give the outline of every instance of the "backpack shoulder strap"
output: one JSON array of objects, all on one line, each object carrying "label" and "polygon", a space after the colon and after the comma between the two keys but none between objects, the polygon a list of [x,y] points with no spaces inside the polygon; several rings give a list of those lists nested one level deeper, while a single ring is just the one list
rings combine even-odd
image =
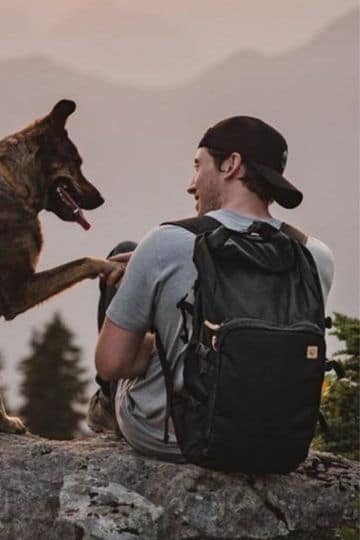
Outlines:
[{"label": "backpack shoulder strap", "polygon": [[304,245],[306,244],[308,237],[307,235],[298,229],[284,222],[281,224],[280,231],[282,232],[291,238],[295,240],[301,244]]},{"label": "backpack shoulder strap", "polygon": [[[160,337],[159,333],[155,328],[156,345],[162,370],[164,376],[166,392],[166,408],[164,426],[164,442],[168,444],[169,438],[169,422],[171,415],[173,391],[173,375],[167,360],[165,350]],[[181,227],[197,235],[217,229],[222,224],[215,219],[205,215],[203,216],[184,219],[176,221],[170,221],[161,223],[161,225],[173,225]],[[176,306],[182,308],[181,303],[185,304],[185,297]]]},{"label": "backpack shoulder strap", "polygon": [[159,334],[157,330],[155,330],[155,338],[156,346],[160,363],[164,377],[166,393],[166,407],[164,425],[164,436],[163,441],[168,444],[169,438],[169,422],[171,414],[172,405],[173,389],[173,378],[170,367],[167,361],[165,349],[164,348]]},{"label": "backpack shoulder strap", "polygon": [[[175,225],[190,231],[197,235],[206,232],[214,230],[222,225],[220,222],[209,216],[205,215],[203,216],[188,218],[176,221],[170,221],[162,223],[161,225]],[[308,237],[305,233],[291,225],[284,222],[280,226],[280,231],[302,244],[305,245],[307,241]]]},{"label": "backpack shoulder strap", "polygon": [[165,222],[160,225],[173,225],[181,227],[197,235],[206,232],[214,230],[220,226],[222,226],[220,222],[210,216],[204,215],[204,216],[182,219],[183,220]]}]

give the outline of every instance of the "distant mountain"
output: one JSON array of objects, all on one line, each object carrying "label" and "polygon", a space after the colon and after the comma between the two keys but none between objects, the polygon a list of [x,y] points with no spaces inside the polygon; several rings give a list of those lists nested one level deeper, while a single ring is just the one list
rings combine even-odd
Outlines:
[{"label": "distant mountain", "polygon": [[[0,62],[1,75],[0,98],[0,137],[22,127],[35,118],[46,114],[60,97],[68,97],[77,100],[78,110],[69,122],[69,132],[84,158],[84,171],[104,193],[107,203],[88,217],[95,225],[87,237],[75,225],[63,224],[51,216],[44,218],[46,243],[42,264],[47,266],[85,252],[104,253],[119,239],[140,237],[148,228],[168,218],[181,217],[193,213],[193,203],[184,192],[192,171],[193,154],[202,133],[209,125],[226,116],[237,114],[248,114],[261,117],[280,129],[287,137],[290,149],[287,175],[304,191],[305,199],[300,208],[291,212],[276,208],[275,213],[325,240],[334,251],[337,269],[336,283],[329,308],[352,313],[358,312],[356,291],[359,277],[358,226],[359,131],[358,110],[359,87],[358,72],[358,19],[355,11],[328,28],[305,47],[280,56],[266,56],[251,51],[239,52],[180,88],[148,90],[115,84],[99,78],[78,73],[48,61],[47,57],[34,57]],[[82,286],[33,312],[44,316],[60,305],[68,312],[84,343],[93,343],[94,327],[90,323],[91,311],[81,295],[88,294],[89,286]],[[25,335],[24,325],[29,323],[29,314],[14,321],[19,335]]]},{"label": "distant mountain", "polygon": [[[331,26],[305,47],[285,55],[270,57],[251,52],[240,52],[182,87],[170,90],[145,90],[113,84],[98,78],[80,74],[49,62],[45,57],[0,62],[2,81],[0,92],[1,131],[4,135],[36,117],[46,113],[58,98],[65,96],[75,98],[80,106],[69,127],[85,158],[86,169],[99,184],[103,185],[110,201],[116,201],[119,192],[125,208],[133,207],[137,202],[134,192],[135,185],[148,205],[144,210],[153,222],[157,221],[159,206],[168,215],[186,208],[181,200],[181,185],[191,171],[192,153],[202,131],[211,123],[227,115],[252,114],[267,119],[287,135],[290,148],[288,174],[296,179],[305,191],[305,203],[297,212],[300,222],[306,222],[311,229],[332,240],[330,229],[336,215],[337,228],[343,221],[338,203],[340,195],[347,212],[347,219],[355,219],[356,211],[354,192],[358,168],[358,123],[357,119],[358,81],[357,17],[355,11]],[[314,207],[323,206],[324,200],[330,208],[320,226]],[[141,225],[135,225],[135,235],[144,229]],[[180,200],[170,200],[175,192]]]}]

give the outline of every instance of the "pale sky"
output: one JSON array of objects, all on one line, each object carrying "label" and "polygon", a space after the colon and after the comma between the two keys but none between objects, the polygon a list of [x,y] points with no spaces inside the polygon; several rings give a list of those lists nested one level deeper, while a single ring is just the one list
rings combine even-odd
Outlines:
[{"label": "pale sky", "polygon": [[268,55],[277,54],[301,46],[334,20],[358,5],[357,0],[211,0],[154,0],[147,2],[136,0],[64,0],[60,2],[17,0],[2,0],[0,8],[0,31],[1,39],[0,58],[29,55],[45,55],[55,61],[82,71],[94,73],[115,81],[143,86],[177,85],[195,76],[200,72],[239,50],[252,49]]}]

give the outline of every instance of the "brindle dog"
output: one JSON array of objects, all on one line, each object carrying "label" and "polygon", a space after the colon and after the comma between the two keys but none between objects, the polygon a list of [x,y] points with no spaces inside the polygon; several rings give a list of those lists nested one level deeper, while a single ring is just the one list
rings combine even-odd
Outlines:
[{"label": "brindle dog", "polygon": [[[114,268],[115,264],[101,259],[82,258],[43,272],[35,273],[42,244],[42,238],[38,213],[43,209],[53,212],[61,219],[67,221],[75,221],[76,213],[60,195],[62,189],[79,208],[90,210],[100,206],[104,201],[97,189],[85,179],[80,170],[82,161],[76,148],[68,137],[65,127],[66,119],[75,109],[75,102],[63,100],[56,104],[50,114],[21,131],[0,141],[0,314],[9,320],[39,303],[80,281],[86,278],[92,278],[102,273],[106,274]],[[0,394],[0,431],[14,433],[24,432],[25,428],[21,420],[7,415]]]}]

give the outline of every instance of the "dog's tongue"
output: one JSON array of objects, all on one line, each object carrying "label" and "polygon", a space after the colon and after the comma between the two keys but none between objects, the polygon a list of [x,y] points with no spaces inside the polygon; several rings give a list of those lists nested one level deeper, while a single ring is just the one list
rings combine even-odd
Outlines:
[{"label": "dog's tongue", "polygon": [[86,219],[80,207],[69,194],[66,189],[61,186],[57,186],[57,191],[62,201],[72,210],[74,219],[86,230],[90,229],[91,225],[89,223]]}]

